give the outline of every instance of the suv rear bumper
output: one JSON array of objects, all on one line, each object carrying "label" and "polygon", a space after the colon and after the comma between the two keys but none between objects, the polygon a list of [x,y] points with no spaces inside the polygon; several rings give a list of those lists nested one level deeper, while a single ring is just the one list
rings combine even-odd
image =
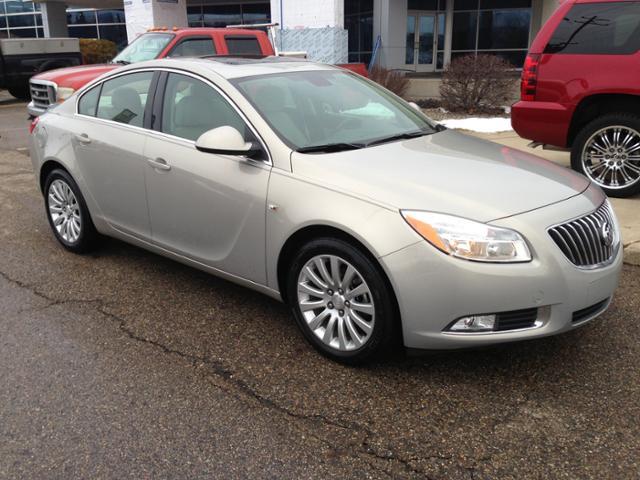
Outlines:
[{"label": "suv rear bumper", "polygon": [[512,106],[511,115],[512,127],[521,137],[541,143],[564,148],[568,146],[568,134],[573,112],[573,108],[568,108],[561,104],[549,102],[527,101],[519,101]]}]

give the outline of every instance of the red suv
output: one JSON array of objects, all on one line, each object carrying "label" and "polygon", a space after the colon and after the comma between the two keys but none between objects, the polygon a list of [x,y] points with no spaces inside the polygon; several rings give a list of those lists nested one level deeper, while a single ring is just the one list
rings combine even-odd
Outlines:
[{"label": "red suv", "polygon": [[523,70],[520,101],[512,107],[512,125],[518,134],[539,144],[571,149],[571,166],[603,188],[608,195],[623,197],[640,192],[640,1],[614,0],[569,0],[562,4],[542,28],[532,45]]}]

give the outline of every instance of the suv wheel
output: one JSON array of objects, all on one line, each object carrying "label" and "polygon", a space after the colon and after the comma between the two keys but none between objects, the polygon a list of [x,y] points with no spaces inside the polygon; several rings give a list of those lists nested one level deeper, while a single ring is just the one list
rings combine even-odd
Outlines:
[{"label": "suv wheel", "polygon": [[605,115],[591,122],[580,131],[574,142],[571,155],[572,167],[585,175],[604,190],[607,195],[615,197],[626,197],[640,192],[640,116],[622,113]]},{"label": "suv wheel", "polygon": [[297,322],[307,340],[324,355],[339,362],[351,364],[363,363],[381,353],[391,343],[395,313],[394,301],[386,281],[375,264],[365,255],[345,241],[331,238],[322,238],[310,242],[300,249],[293,260],[287,282],[288,299]]},{"label": "suv wheel", "polygon": [[76,253],[84,253],[92,249],[95,245],[98,235],[92,221],[84,199],[76,183],[66,171],[57,168],[49,174],[45,183],[45,206],[49,223],[52,230],[57,239],[66,249]]}]

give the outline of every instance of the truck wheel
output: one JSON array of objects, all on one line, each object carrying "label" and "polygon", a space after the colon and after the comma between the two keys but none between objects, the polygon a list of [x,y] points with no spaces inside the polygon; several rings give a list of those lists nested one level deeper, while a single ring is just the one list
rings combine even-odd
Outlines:
[{"label": "truck wheel", "polygon": [[627,197],[640,192],[640,117],[636,115],[627,113],[608,114],[594,120],[588,124],[580,131],[575,140],[572,148],[571,159],[572,168],[582,173],[603,189],[608,196],[617,197]]},{"label": "truck wheel", "polygon": [[14,87],[8,88],[9,93],[14,97],[18,99],[25,100],[30,100],[30,91],[28,86],[26,87]]}]

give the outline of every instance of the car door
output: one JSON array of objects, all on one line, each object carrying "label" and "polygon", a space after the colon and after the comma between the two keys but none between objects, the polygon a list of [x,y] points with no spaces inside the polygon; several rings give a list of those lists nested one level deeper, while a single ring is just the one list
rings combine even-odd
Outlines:
[{"label": "car door", "polygon": [[157,245],[219,270],[262,284],[266,283],[265,264],[265,219],[266,199],[270,170],[270,162],[250,159],[240,156],[220,155],[198,151],[194,143],[202,133],[219,126],[232,126],[240,131],[248,141],[257,140],[256,134],[243,117],[220,90],[207,82],[189,75],[174,73],[164,73],[158,87],[159,94],[154,107],[154,129],[158,132],[150,134],[145,147],[147,163],[145,174],[153,240]]},{"label": "car door", "polygon": [[146,164],[144,150],[147,134],[144,128],[145,112],[150,91],[155,87],[154,72],[144,71],[121,75],[103,82],[84,94],[79,100],[77,121],[73,124],[74,137],[72,141],[81,174],[88,188],[88,194],[92,196],[99,208],[100,213],[107,222],[120,231],[145,239],[150,239],[151,233],[146,197],[144,176]]}]

